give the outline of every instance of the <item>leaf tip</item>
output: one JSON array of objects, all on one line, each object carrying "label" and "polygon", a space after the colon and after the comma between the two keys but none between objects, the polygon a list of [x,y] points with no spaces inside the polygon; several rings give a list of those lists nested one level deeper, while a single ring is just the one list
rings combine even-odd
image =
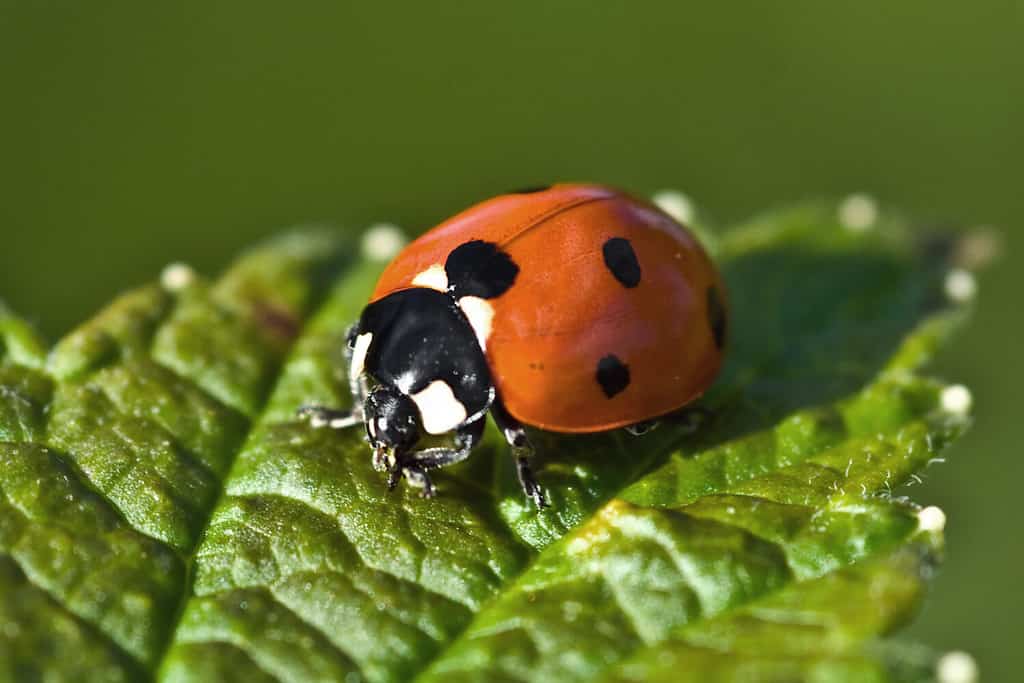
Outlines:
[{"label": "leaf tip", "polygon": [[936,676],[939,683],[977,683],[979,675],[978,667],[972,655],[962,651],[951,651],[940,657],[936,666]]}]

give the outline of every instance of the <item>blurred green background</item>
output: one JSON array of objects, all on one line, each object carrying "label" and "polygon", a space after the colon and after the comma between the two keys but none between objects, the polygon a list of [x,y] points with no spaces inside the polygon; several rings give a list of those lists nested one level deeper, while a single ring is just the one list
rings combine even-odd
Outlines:
[{"label": "blurred green background", "polygon": [[931,222],[966,227],[991,224],[1003,232],[1005,256],[985,273],[974,324],[941,359],[940,372],[973,388],[977,426],[914,496],[947,510],[949,558],[911,635],[942,648],[967,649],[979,659],[986,681],[1018,680],[1024,659],[1017,629],[1024,614],[1024,538],[1012,507],[1024,480],[1018,393],[1024,385],[1019,349],[1024,268],[1018,248],[1024,196],[1024,4],[935,0],[757,3],[537,2],[319,3],[180,2],[176,3],[24,1],[0,3],[0,295],[54,339],[120,290],[153,277],[167,261],[183,260],[212,273],[238,249],[291,223],[325,219],[355,228],[386,219],[419,231],[479,198],[513,188],[561,179],[598,180],[646,193],[665,187],[682,188],[720,223],[794,200],[864,191]]}]

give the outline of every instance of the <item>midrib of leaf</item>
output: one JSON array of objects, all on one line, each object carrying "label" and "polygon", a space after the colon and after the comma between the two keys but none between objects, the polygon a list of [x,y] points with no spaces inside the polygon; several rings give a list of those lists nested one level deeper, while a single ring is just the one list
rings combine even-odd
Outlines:
[{"label": "midrib of leaf", "polygon": [[[124,390],[117,398],[122,399],[113,412],[85,410],[81,415],[95,422],[94,430],[83,435],[100,439],[95,462],[87,461],[85,467],[98,467],[91,476],[83,468],[80,455],[75,455],[75,438],[56,436],[50,426],[55,420],[51,402],[36,407],[43,418],[37,426],[37,438],[42,437],[48,446],[61,445],[72,448],[70,455],[62,455],[51,449],[46,456],[73,476],[72,486],[82,487],[79,494],[67,493],[70,502],[75,494],[107,501],[107,493],[116,490],[126,479],[138,473],[125,469],[113,480],[95,480],[96,472],[103,473],[103,450],[111,438],[118,440],[138,438],[130,419],[142,417],[132,384],[142,373],[146,366],[137,363],[151,363],[150,381],[154,380],[153,372],[168,372],[170,376],[155,376],[155,383],[145,388],[165,390],[163,396],[175,411],[174,399],[180,399],[198,410],[190,416],[184,410],[178,417],[187,421],[216,421],[212,431],[200,429],[196,435],[200,442],[212,435],[214,444],[227,438],[227,446],[231,443],[230,435],[217,430],[230,424],[240,432],[247,429],[245,418],[233,416],[222,400],[244,395],[245,386],[241,385],[242,393],[232,394],[232,379],[245,379],[244,372],[235,378],[215,367],[197,375],[186,361],[173,368],[176,349],[154,349],[152,344],[180,308],[175,298],[189,298],[194,306],[205,307],[230,325],[240,325],[250,337],[249,348],[265,343],[263,354],[277,346],[279,358],[290,343],[291,331],[280,328],[300,316],[316,297],[318,271],[338,261],[340,243],[336,238],[310,236],[284,238],[269,247],[249,253],[210,291],[199,281],[188,282],[176,297],[152,287],[124,296],[107,311],[64,340],[44,364],[41,345],[32,340],[25,327],[6,314],[3,323],[4,339],[12,372],[20,365],[43,369],[58,394],[72,392],[68,404],[76,410],[82,396],[101,388],[105,402],[113,398],[108,390]],[[169,464],[171,473],[193,471],[214,482],[212,489],[219,490],[218,470],[223,474],[233,458],[230,452],[217,453],[219,463],[197,459],[197,454],[178,440],[181,435],[188,441],[191,435],[165,431],[155,425],[168,416],[156,394],[151,407],[155,421],[148,426],[164,433],[166,447],[174,449]],[[141,538],[162,545],[177,556],[183,571],[189,567],[189,556],[199,537],[166,536],[163,528],[147,529],[127,521],[122,506],[114,504],[105,512],[115,525],[124,524],[141,534]],[[161,629],[166,635],[162,642],[150,642],[147,650],[129,650],[111,633],[101,626],[94,632],[105,636],[130,661],[144,667],[160,658],[173,632],[172,622],[169,628]],[[76,614],[53,588],[31,565],[23,566],[27,577],[35,576],[34,583],[64,609]],[[179,571],[177,585],[164,609],[176,615],[187,594],[189,582]],[[136,364],[122,378],[131,382],[95,381],[97,374],[126,365]],[[197,511],[201,518],[192,520],[197,534],[203,528],[213,508],[212,504]],[[185,501],[172,489],[165,493],[171,510],[181,508]],[[262,369],[264,375],[274,376],[276,372],[271,351]],[[201,386],[223,379],[217,398]],[[215,348],[219,333],[215,324],[205,330]],[[123,402],[134,403],[135,415],[125,411]],[[69,420],[72,429],[81,429],[81,418]],[[211,349],[198,349],[193,357],[199,359]],[[139,442],[123,441],[125,448],[135,448]],[[115,422],[112,428],[104,430],[112,414]],[[147,360],[160,355],[167,364]],[[249,407],[257,407],[261,399],[249,401]],[[261,371],[261,366],[251,366],[250,370]],[[97,625],[85,618],[91,628]],[[32,524],[31,517],[25,517],[26,523]],[[267,397],[269,388],[261,393]]]}]

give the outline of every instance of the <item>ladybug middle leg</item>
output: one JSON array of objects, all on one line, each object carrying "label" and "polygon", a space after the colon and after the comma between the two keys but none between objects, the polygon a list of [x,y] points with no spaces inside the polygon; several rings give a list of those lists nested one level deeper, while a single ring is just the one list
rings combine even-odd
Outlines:
[{"label": "ladybug middle leg", "polygon": [[363,423],[365,398],[369,392],[368,382],[364,373],[355,373],[351,372],[356,339],[359,333],[359,324],[355,323],[349,327],[346,333],[345,358],[349,371],[349,385],[352,401],[352,407],[347,410],[329,408],[319,405],[303,405],[297,411],[296,415],[301,419],[308,419],[313,428],[328,427],[335,429],[343,429]]},{"label": "ladybug middle leg", "polygon": [[530,460],[536,452],[527,435],[524,427],[506,409],[500,399],[496,398],[492,404],[490,410],[492,417],[508,443],[515,462],[519,482],[525,494],[532,499],[538,509],[548,507],[543,491],[533,475]]}]

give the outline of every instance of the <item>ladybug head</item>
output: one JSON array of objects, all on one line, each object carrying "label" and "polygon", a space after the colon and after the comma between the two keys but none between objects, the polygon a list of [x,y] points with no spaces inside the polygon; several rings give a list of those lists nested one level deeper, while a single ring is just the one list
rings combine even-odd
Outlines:
[{"label": "ladybug head", "polygon": [[364,417],[366,430],[371,443],[376,449],[385,448],[400,452],[411,449],[420,438],[420,421],[418,409],[413,400],[401,392],[394,386],[382,385],[373,389],[366,398],[364,406]]}]

